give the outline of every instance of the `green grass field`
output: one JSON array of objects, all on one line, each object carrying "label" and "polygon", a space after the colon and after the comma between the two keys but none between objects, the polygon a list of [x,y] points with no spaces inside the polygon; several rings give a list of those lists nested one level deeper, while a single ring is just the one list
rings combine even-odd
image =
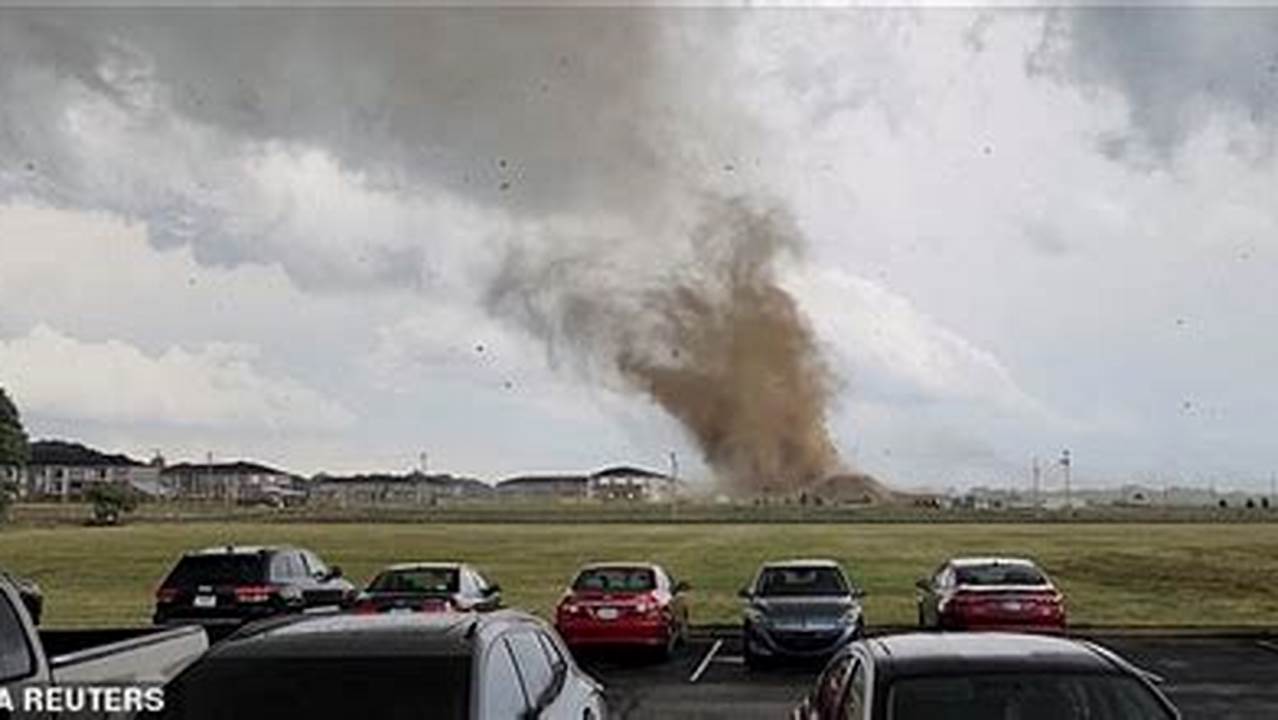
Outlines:
[{"label": "green grass field", "polygon": [[77,626],[144,623],[148,620],[154,588],[183,549],[229,543],[294,543],[315,549],[360,585],[379,567],[395,561],[422,559],[465,559],[479,566],[503,586],[508,603],[546,614],[578,564],[599,560],[655,560],[692,584],[694,623],[735,622],[739,608],[735,593],[763,559],[817,555],[839,559],[869,592],[867,613],[871,624],[906,624],[914,621],[913,582],[947,556],[960,553],[1024,554],[1038,559],[1066,592],[1074,624],[1121,626],[1278,626],[1278,593],[1273,592],[1273,578],[1278,576],[1278,524],[1051,524],[1045,525],[905,524],[809,525],[361,524],[141,523],[120,528],[7,528],[0,532],[0,566],[37,579],[45,589],[47,626]]}]

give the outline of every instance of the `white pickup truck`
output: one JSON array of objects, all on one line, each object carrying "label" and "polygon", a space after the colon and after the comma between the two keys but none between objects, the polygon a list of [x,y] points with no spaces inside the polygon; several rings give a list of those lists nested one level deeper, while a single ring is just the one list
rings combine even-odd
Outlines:
[{"label": "white pickup truck", "polygon": [[[156,685],[167,681],[208,649],[208,639],[203,629],[196,627],[48,631],[36,629],[12,582],[0,573],[0,719],[57,717],[58,713],[36,712],[22,701],[30,696],[29,690],[59,687],[108,687]],[[76,712],[76,718],[90,716]]]}]

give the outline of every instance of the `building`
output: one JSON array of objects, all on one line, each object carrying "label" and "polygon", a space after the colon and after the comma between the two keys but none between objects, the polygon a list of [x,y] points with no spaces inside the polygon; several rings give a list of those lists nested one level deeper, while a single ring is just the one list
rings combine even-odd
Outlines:
[{"label": "building", "polygon": [[428,474],[414,472],[400,475],[382,473],[345,476],[317,475],[308,484],[309,502],[338,505],[343,507],[365,505],[429,505],[445,499],[469,499],[490,497],[494,491],[492,487],[478,480],[443,474]]},{"label": "building", "polygon": [[188,500],[213,500],[246,504],[262,503],[279,504],[294,502],[305,496],[305,491],[295,486],[295,477],[288,472],[253,462],[241,460],[221,463],[185,463],[164,467],[160,480],[178,497]]},{"label": "building", "polygon": [[499,497],[575,499],[590,499],[606,501],[626,501],[655,502],[668,501],[674,497],[683,494],[684,484],[668,475],[630,466],[614,466],[588,475],[568,474],[516,476],[499,482],[495,488]]},{"label": "building", "polygon": [[56,440],[42,440],[30,444],[30,455],[26,467],[6,468],[5,474],[10,481],[16,484],[19,497],[26,499],[42,499],[75,500],[83,498],[88,489],[95,483],[112,483],[127,486],[133,490],[148,496],[162,496],[164,491],[160,483],[160,462],[144,463],[122,454],[107,454],[78,443]]},{"label": "building", "polygon": [[506,497],[572,499],[584,499],[589,497],[590,493],[589,477],[584,475],[529,475],[509,478],[498,483],[495,490],[499,497]]},{"label": "building", "polygon": [[668,502],[684,493],[683,483],[668,475],[631,466],[615,466],[593,473],[588,479],[588,496],[599,500],[616,501]]}]

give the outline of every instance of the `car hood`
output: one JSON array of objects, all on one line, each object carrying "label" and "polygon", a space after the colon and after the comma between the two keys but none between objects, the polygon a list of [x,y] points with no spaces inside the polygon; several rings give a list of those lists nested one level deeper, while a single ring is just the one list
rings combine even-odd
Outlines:
[{"label": "car hood", "polygon": [[816,597],[791,597],[757,598],[750,605],[759,613],[774,621],[822,623],[840,621],[851,612],[860,610],[860,603],[850,596],[832,597],[826,595]]}]

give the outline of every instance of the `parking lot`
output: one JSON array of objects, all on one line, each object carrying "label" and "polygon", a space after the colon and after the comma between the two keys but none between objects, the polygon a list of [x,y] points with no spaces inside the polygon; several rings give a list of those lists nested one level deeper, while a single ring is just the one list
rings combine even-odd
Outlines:
[{"label": "parking lot", "polygon": [[[791,668],[749,673],[741,662],[739,643],[725,634],[723,644],[695,683],[689,682],[715,641],[709,637],[697,639],[668,663],[617,663],[587,660],[587,667],[606,684],[614,716],[624,718],[782,718],[809,689],[818,668]],[[1271,720],[1278,717],[1278,643],[1257,638],[1123,635],[1097,635],[1092,637],[1144,668],[1166,678],[1164,688],[1188,720]]]}]

